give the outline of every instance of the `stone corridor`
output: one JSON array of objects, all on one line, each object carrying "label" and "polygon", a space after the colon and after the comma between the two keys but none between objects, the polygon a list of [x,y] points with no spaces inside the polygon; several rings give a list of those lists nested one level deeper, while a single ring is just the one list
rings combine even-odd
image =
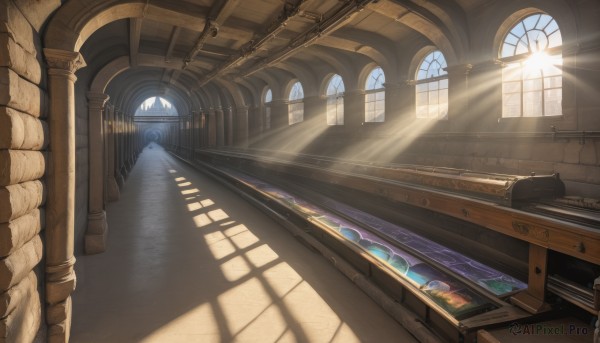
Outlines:
[{"label": "stone corridor", "polygon": [[413,338],[381,309],[324,259],[298,242],[284,229],[226,188],[173,157],[157,145],[145,148],[130,174],[122,191],[120,201],[109,205],[107,212],[110,230],[108,249],[104,254],[80,256],[76,265],[79,285],[73,295],[73,311],[78,314],[73,319],[71,342],[226,342],[233,341],[256,342],[413,342]]}]

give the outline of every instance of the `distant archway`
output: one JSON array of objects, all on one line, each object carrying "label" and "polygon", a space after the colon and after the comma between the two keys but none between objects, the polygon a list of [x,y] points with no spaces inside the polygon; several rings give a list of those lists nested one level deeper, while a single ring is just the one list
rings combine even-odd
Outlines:
[{"label": "distant archway", "polygon": [[178,116],[178,110],[173,106],[171,102],[163,98],[158,96],[154,96],[149,98],[144,101],[137,107],[134,116]]}]

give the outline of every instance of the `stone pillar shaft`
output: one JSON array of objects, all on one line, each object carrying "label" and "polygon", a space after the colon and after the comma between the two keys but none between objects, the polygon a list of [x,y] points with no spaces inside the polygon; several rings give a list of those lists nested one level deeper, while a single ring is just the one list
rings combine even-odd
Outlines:
[{"label": "stone pillar shaft", "polygon": [[313,96],[309,97],[304,97],[304,121],[307,122],[315,118],[315,123],[322,123],[323,125],[327,125],[327,98],[320,96]]},{"label": "stone pillar shaft", "polygon": [[119,199],[120,194],[118,185],[115,176],[115,164],[116,160],[115,147],[115,109],[112,105],[108,113],[110,115],[107,119],[108,122],[106,135],[108,140],[107,149],[107,159],[108,163],[106,179],[107,183],[108,201],[115,201]]},{"label": "stone pillar shaft", "polygon": [[249,128],[248,124],[249,108],[248,106],[243,106],[237,108],[236,118],[238,123],[237,138],[237,146],[245,148],[248,146]]},{"label": "stone pillar shaft", "polygon": [[103,118],[104,106],[109,97],[101,93],[90,93],[87,94],[88,100],[88,110],[89,114],[88,119],[89,157],[89,186],[88,225],[85,236],[85,252],[88,254],[93,254],[105,251],[106,247],[107,223],[104,208],[104,196],[103,192],[104,186],[104,168],[103,163],[104,159],[103,142]]},{"label": "stone pillar shaft", "polygon": [[48,332],[48,342],[68,342],[71,322],[71,306],[70,295],[75,288],[76,278],[73,268],[75,261],[73,253],[74,243],[75,157],[75,105],[74,84],[76,80],[75,71],[84,66],[85,62],[79,53],[52,49],[43,49],[48,66],[48,87],[50,103],[49,115],[50,139],[50,160],[47,179],[48,191],[48,199],[46,205],[46,303],[46,320],[49,327]]},{"label": "stone pillar shaft", "polygon": [[349,91],[346,91],[344,95],[344,125],[347,130],[353,131],[361,127],[365,120],[365,92],[362,90],[353,90]]},{"label": "stone pillar shaft", "polygon": [[223,110],[219,108],[215,110],[216,120],[216,143],[218,147],[222,147],[225,143],[225,131],[224,114]]},{"label": "stone pillar shaft", "polygon": [[233,146],[234,142],[234,130],[232,109],[228,108],[224,110],[224,115],[226,126],[226,131],[225,135],[226,139],[226,145],[229,146]]}]

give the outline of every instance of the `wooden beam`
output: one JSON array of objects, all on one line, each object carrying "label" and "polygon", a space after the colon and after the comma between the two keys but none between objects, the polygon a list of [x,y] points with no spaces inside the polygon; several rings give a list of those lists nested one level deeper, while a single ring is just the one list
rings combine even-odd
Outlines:
[{"label": "wooden beam", "polygon": [[170,38],[169,43],[165,56],[165,62],[170,62],[171,56],[181,30],[181,27],[177,26],[174,26],[172,30]]},{"label": "wooden beam", "polygon": [[130,63],[132,67],[136,67],[138,64],[138,55],[141,35],[142,19],[140,18],[131,18],[129,22],[129,27],[130,39],[129,43],[130,51]]}]

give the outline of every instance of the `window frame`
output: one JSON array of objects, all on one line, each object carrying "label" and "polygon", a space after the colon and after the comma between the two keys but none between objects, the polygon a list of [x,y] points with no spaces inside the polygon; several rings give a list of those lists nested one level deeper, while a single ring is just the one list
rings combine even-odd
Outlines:
[{"label": "window frame", "polygon": [[[380,66],[376,66],[369,72],[365,81],[365,110],[364,119],[365,123],[381,123],[385,122],[386,107],[385,104],[385,73]],[[373,74],[377,70],[381,70],[381,74],[375,79],[374,87],[379,83],[381,84],[381,88],[369,88],[369,81]],[[382,106],[382,112],[378,114],[378,105]],[[380,83],[379,81],[380,77],[384,78]],[[371,97],[373,98],[372,100],[368,99]]]},{"label": "window frame", "polygon": [[264,129],[268,131],[271,127],[271,110],[272,96],[272,92],[271,88],[267,88],[267,89],[264,94],[263,99],[264,113],[263,111],[264,119]]},{"label": "window frame", "polygon": [[[288,98],[288,125],[293,125],[304,121],[304,94],[303,87],[300,81],[297,81],[291,86]],[[293,93],[298,90],[298,86],[302,97],[298,98],[292,99],[292,97],[298,95]]]},{"label": "window frame", "polygon": [[[345,85],[342,77],[338,74],[333,74],[329,79],[327,83],[327,87],[325,93],[327,98],[326,117],[327,125],[334,126],[339,126],[344,125],[344,103]],[[335,93],[330,93],[330,89],[333,82],[339,80],[337,87],[334,85]],[[339,88],[341,87],[342,91],[340,93]],[[333,116],[334,120],[330,120]]]},{"label": "window frame", "polygon": [[[563,50],[564,42],[562,38],[563,33],[555,17],[541,11],[535,11],[520,17],[511,25],[507,28],[498,45],[498,60],[502,66],[501,87],[502,98],[501,103],[501,119],[531,118],[535,119],[544,118],[558,118],[564,115],[564,91]],[[533,48],[528,35],[532,31],[544,32],[546,41],[550,44],[548,37],[558,32],[560,39],[560,45],[545,48],[541,50],[551,59],[555,59],[561,63],[551,65],[560,73],[548,75],[544,75],[544,68],[540,68],[540,77],[525,78],[526,65],[530,57],[536,53],[539,47]],[[519,106],[518,115],[509,115],[509,96],[518,94]],[[547,101],[548,93],[560,89],[558,96],[553,103],[560,108],[552,113],[552,102]],[[518,68],[519,80],[507,79],[508,68]],[[527,37],[527,52],[517,54],[517,50],[523,37]],[[538,80],[540,84],[540,89],[526,91],[526,83]],[[532,28],[527,29],[525,21],[534,16],[540,16]],[[539,106],[539,114],[531,115],[527,109],[528,105]],[[509,56],[503,56],[506,44],[514,46],[513,54]],[[551,18],[543,28],[538,28],[538,24],[543,16]],[[557,28],[549,34],[543,30],[553,23]],[[520,25],[524,33],[519,37],[512,32]],[[507,43],[507,38],[512,35],[517,40],[515,44]],[[539,93],[536,101],[527,100],[527,96],[533,96],[534,93]],[[518,82],[518,91],[509,91],[511,84],[516,86]],[[559,80],[560,87],[545,84],[551,84]]]},{"label": "window frame", "polygon": [[[445,56],[441,50],[437,49],[433,49],[425,54],[416,67],[414,84],[415,90],[415,116],[417,119],[448,120],[449,106],[450,108],[449,97],[449,77],[447,71],[447,61]],[[419,78],[419,74],[423,69],[428,74],[433,62],[437,62],[440,66],[439,70],[443,72],[436,76],[432,77]],[[436,103],[437,112],[435,116],[431,116],[431,107],[433,106],[430,100],[433,91],[437,96],[437,105]],[[443,60],[443,64],[439,63],[439,59],[434,56],[432,60],[429,64],[426,70],[422,68],[428,57],[434,55],[435,53],[439,53]],[[419,96],[425,93],[427,94],[427,100],[425,105],[420,105]],[[426,107],[426,116],[420,116],[419,106]],[[440,102],[440,91],[445,90],[445,102]],[[427,85],[427,90],[423,91],[419,91],[420,85]],[[446,81],[446,85],[445,88],[441,88],[442,81]],[[445,113],[440,105],[445,103]],[[436,88],[431,90],[432,84],[436,84]]]}]

